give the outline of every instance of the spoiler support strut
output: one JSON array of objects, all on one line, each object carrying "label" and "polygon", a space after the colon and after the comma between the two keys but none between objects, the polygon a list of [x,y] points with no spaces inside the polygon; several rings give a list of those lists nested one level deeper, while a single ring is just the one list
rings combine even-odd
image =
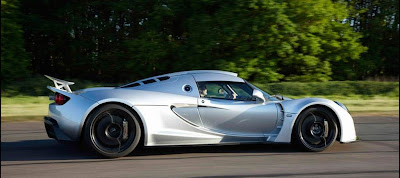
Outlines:
[{"label": "spoiler support strut", "polygon": [[49,76],[45,75],[44,76],[53,81],[56,88],[60,90],[65,91],[69,93],[72,93],[72,91],[69,86],[69,85],[73,85],[75,83],[73,82],[66,81],[59,79]]}]

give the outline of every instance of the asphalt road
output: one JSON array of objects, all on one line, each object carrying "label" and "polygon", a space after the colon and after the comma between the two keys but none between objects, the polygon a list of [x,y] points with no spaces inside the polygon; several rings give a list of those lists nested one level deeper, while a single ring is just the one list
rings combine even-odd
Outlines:
[{"label": "asphalt road", "polygon": [[1,177],[8,177],[132,177],[294,177],[399,177],[399,118],[391,117],[355,117],[357,135],[361,141],[349,144],[341,144],[337,142],[329,150],[319,153],[300,152],[289,145],[240,145],[218,146],[186,147],[167,147],[145,148],[134,155],[117,159],[101,159],[75,145],[69,144],[61,144],[47,137],[42,122],[1,123]]}]

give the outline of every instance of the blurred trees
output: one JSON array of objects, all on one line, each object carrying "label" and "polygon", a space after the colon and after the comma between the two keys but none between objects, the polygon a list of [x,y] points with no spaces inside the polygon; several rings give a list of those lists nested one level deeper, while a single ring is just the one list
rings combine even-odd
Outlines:
[{"label": "blurred trees", "polygon": [[[326,0],[302,1],[293,0],[277,1],[264,0],[266,1],[188,1],[191,3],[180,9],[192,9],[185,16],[187,20],[184,27],[186,31],[184,45],[184,51],[178,53],[185,56],[181,58],[190,61],[205,61],[220,69],[238,72],[240,76],[250,80],[263,81],[293,80],[298,81],[326,81],[331,79],[332,71],[330,63],[357,60],[360,54],[366,50],[358,41],[360,35],[352,30],[348,24],[342,23],[348,15],[345,3],[341,2],[334,3]],[[173,4],[168,7],[175,8]]]},{"label": "blurred trees", "polygon": [[[7,58],[26,64],[27,58],[23,50],[23,43],[31,58],[31,73],[48,74],[63,78],[70,77],[116,82],[138,79],[169,72],[198,69],[217,69],[238,72],[240,76],[248,80],[261,82],[274,81],[316,81],[360,79],[379,73],[381,75],[398,75],[398,54],[393,54],[398,48],[398,0],[396,8],[384,3],[377,3],[382,7],[380,20],[394,14],[395,18],[383,27],[358,28],[357,24],[369,19],[362,0],[350,1],[312,0],[308,1],[288,0],[250,0],[246,1],[214,0],[146,0],[122,1],[118,0],[108,1],[95,0],[89,1],[65,0],[50,1],[46,0],[21,0],[21,9],[24,18],[18,18],[18,5],[12,15],[3,16],[4,5],[2,1],[2,77],[9,76],[10,72],[3,75],[3,71],[16,69],[15,63],[3,66],[3,45],[11,49],[11,43],[3,44],[4,39],[11,38],[21,52],[10,52],[14,55],[25,55],[25,57],[13,57]],[[9,21],[19,28],[10,31],[20,35],[20,40],[3,32],[5,25],[3,17],[14,17]],[[378,37],[382,34],[372,29],[386,31],[384,38]],[[22,33],[19,24],[23,26],[24,35],[21,39]],[[370,49],[366,54],[366,46]]]},{"label": "blurred trees", "polygon": [[20,22],[21,18],[20,15],[19,2],[16,0],[1,0],[1,73],[2,83],[4,82],[11,81],[16,79],[20,79],[27,76],[29,73],[28,67],[30,62],[27,54],[25,51],[24,46],[23,32],[21,28]]},{"label": "blurred trees", "polygon": [[[354,61],[358,62],[360,55],[368,49],[360,44],[359,39],[361,35],[353,31],[348,24],[342,22],[348,17],[349,8],[346,8],[346,3],[339,1],[334,2],[325,0],[320,0],[300,1],[294,0],[288,2],[288,10],[292,21],[296,23],[296,34],[298,37],[296,52],[290,61],[284,64],[291,67],[285,70],[289,79],[293,81],[324,81],[332,79],[338,79],[337,75],[351,75],[355,72],[348,70],[341,70],[336,67],[338,63],[342,64]],[[300,70],[301,75],[293,76],[292,73]]]},{"label": "blurred trees", "polygon": [[366,79],[367,77],[388,76],[393,76],[398,78],[399,74],[399,0],[349,0],[349,5],[355,9],[350,14],[348,23],[353,27],[355,31],[363,34],[361,41],[363,45],[368,46],[368,51],[361,56],[363,60],[353,63],[355,77],[351,77],[350,79]]}]

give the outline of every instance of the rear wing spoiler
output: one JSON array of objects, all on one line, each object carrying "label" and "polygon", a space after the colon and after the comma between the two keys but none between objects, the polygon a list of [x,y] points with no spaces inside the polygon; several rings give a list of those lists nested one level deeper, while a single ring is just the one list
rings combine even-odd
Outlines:
[{"label": "rear wing spoiler", "polygon": [[70,89],[69,85],[73,85],[74,83],[75,82],[71,82],[55,78],[50,76],[44,75],[46,77],[54,82],[55,88],[69,93],[72,93],[72,90]]}]

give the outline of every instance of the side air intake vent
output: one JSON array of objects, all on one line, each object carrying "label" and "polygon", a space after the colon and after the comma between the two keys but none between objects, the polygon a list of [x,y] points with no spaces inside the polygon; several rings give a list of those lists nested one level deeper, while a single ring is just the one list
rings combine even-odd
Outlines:
[{"label": "side air intake vent", "polygon": [[120,88],[126,88],[140,86],[140,84],[138,83],[134,83],[129,85],[127,85]]},{"label": "side air intake vent", "polygon": [[165,77],[159,77],[158,79],[161,81],[167,80],[171,77],[167,76],[163,76]]},{"label": "side air intake vent", "polygon": [[156,82],[156,80],[152,79],[150,79],[142,82],[145,84],[147,84]]}]

